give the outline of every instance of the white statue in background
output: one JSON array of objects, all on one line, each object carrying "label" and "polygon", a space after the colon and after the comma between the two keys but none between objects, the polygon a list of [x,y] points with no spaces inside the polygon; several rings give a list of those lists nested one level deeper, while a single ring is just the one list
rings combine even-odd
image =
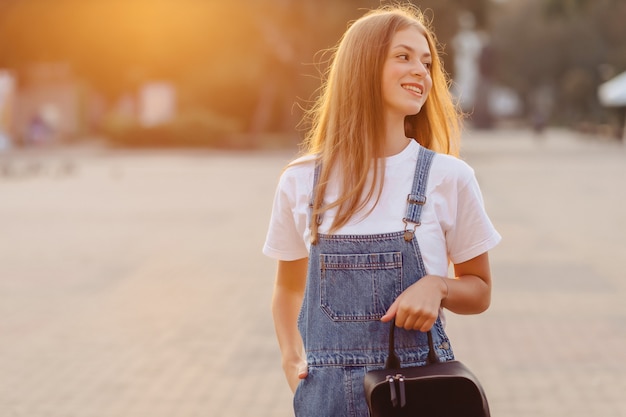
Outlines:
[{"label": "white statue in background", "polygon": [[479,60],[484,44],[484,42],[479,32],[475,30],[475,17],[471,12],[463,11],[459,16],[460,32],[452,39],[452,44],[454,51],[454,58],[455,70],[453,80],[452,91],[459,101],[461,108],[465,111],[469,111],[474,107],[476,88],[480,79]]}]

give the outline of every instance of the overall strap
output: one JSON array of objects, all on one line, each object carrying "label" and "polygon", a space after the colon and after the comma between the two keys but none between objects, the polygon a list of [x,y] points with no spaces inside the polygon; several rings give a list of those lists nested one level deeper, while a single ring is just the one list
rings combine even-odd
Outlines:
[{"label": "overall strap", "polygon": [[[322,165],[318,159],[315,164],[314,176],[313,185],[311,196],[309,203],[309,228],[313,223],[313,208],[315,196],[315,192],[317,184],[318,183]],[[317,215],[315,221],[320,225],[322,220],[322,215]]]},{"label": "overall strap", "polygon": [[[430,169],[435,152],[420,146],[420,148],[415,170],[415,174],[411,192],[407,198],[407,209],[405,217],[403,220],[406,226],[405,233],[405,238],[407,241],[412,239],[416,227],[420,225],[421,214],[423,206],[426,202],[426,190]],[[414,223],[412,231],[408,229],[408,223]]]}]

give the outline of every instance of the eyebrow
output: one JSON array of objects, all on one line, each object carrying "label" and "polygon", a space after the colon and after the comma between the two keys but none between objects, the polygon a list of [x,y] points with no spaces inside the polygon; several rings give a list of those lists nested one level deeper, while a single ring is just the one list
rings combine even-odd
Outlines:
[{"label": "eyebrow", "polygon": [[[415,49],[410,46],[403,44],[398,44],[393,47],[392,50],[394,49],[403,48],[409,51],[410,52],[415,53]],[[426,52],[421,56],[426,57],[430,57],[432,56],[430,52],[430,51]]]}]

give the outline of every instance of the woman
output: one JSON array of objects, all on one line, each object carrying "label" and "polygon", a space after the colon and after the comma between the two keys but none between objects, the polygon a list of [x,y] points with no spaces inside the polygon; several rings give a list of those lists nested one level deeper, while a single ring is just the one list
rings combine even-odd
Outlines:
[{"label": "woman", "polygon": [[[454,358],[442,321],[444,308],[460,314],[477,314],[489,308],[491,281],[488,253],[501,239],[484,210],[481,194],[472,169],[458,158],[459,116],[449,94],[434,37],[417,9],[409,5],[385,7],[369,12],[350,26],[337,46],[329,73],[315,107],[311,111],[312,127],[306,138],[306,154],[286,167],[278,185],[264,253],[278,260],[272,308],[285,376],[294,394],[294,408],[297,416],[368,416],[363,390],[363,376],[368,370],[383,368],[388,346],[389,322],[395,318],[397,352],[404,366],[424,365],[428,349],[425,332],[432,329],[437,353],[442,362]],[[449,261],[454,265],[454,277],[448,277]]]}]

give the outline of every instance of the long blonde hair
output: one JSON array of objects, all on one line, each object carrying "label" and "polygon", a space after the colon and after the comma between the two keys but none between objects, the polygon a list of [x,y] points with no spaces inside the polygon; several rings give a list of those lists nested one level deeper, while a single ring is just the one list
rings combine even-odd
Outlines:
[{"label": "long blonde hair", "polygon": [[[391,41],[396,32],[411,27],[417,27],[426,37],[432,56],[431,76],[433,85],[428,97],[419,114],[405,118],[405,131],[407,136],[415,139],[423,146],[438,152],[459,156],[460,114],[454,104],[448,89],[450,81],[443,69],[435,36],[421,11],[410,4],[383,7],[369,12],[352,24],[344,34],[335,49],[326,79],[321,88],[321,93],[314,106],[307,112],[311,125],[304,142],[304,153],[316,155],[317,161],[322,166],[312,207],[314,217],[336,206],[337,212],[329,231],[335,231],[347,223],[353,215],[363,209],[372,198],[379,198],[384,175],[384,167],[377,163],[382,158],[384,146],[383,104],[381,83],[383,67]],[[339,199],[326,205],[323,200],[332,170],[338,165],[342,170]],[[311,227],[313,244],[317,241],[318,222],[313,221]],[[368,174],[372,169],[373,179],[368,182]]]}]

